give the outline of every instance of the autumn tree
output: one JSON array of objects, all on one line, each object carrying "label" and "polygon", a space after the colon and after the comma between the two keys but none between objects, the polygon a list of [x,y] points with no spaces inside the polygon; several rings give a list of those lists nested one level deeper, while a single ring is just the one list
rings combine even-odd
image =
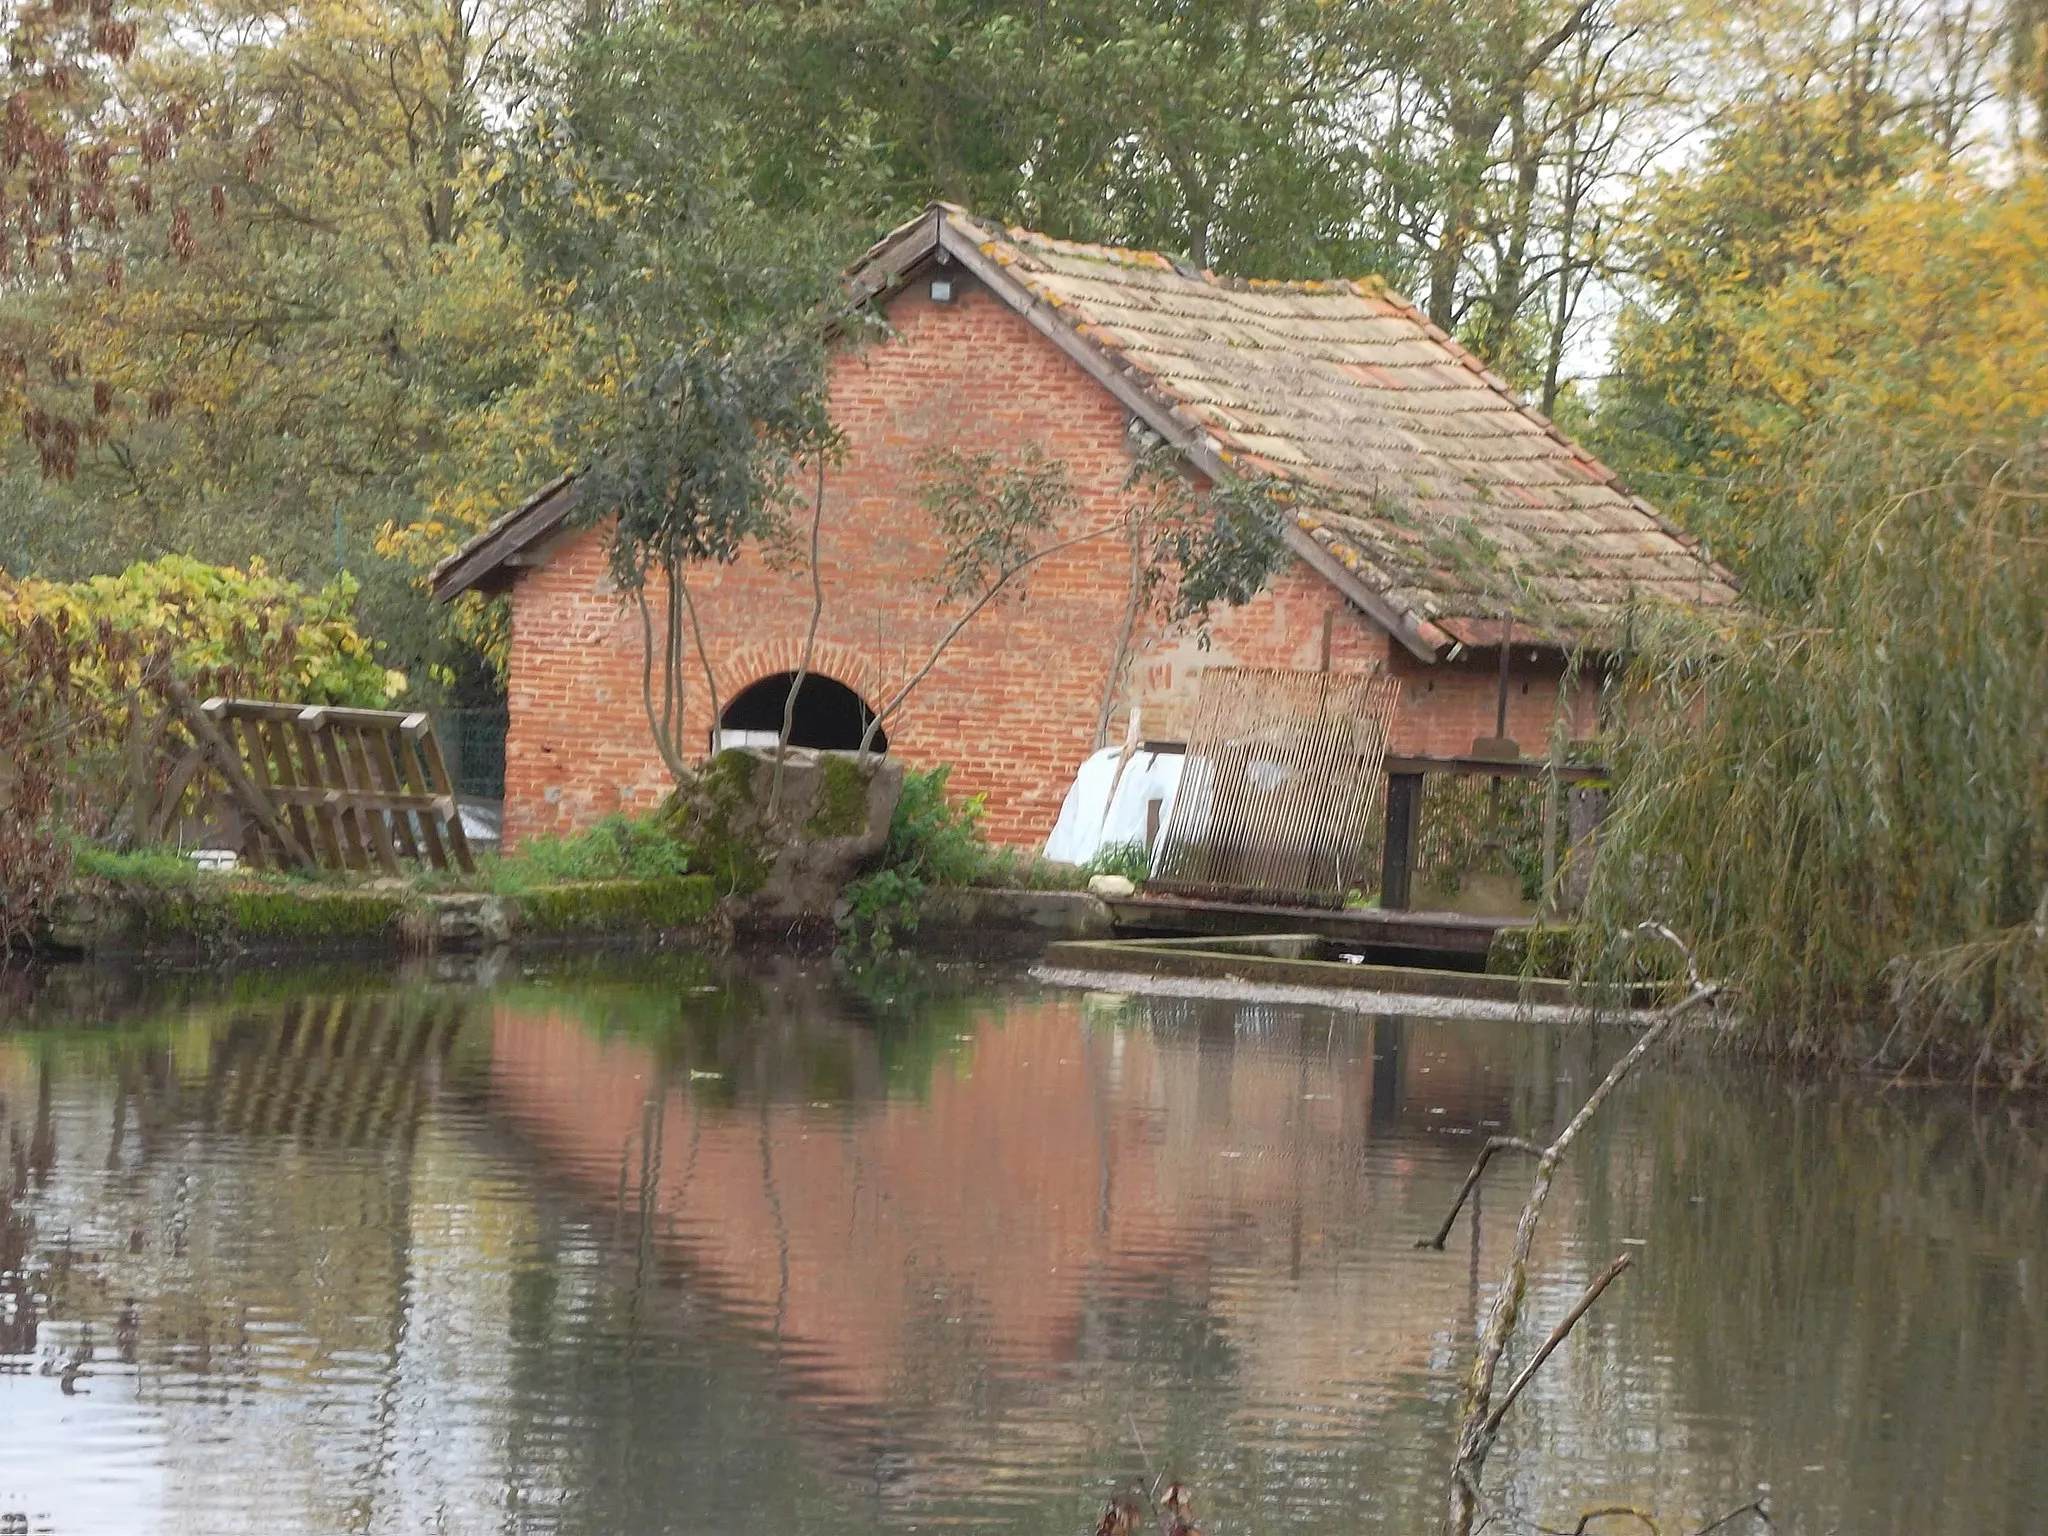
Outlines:
[{"label": "autumn tree", "polygon": [[0,300],[8,325],[41,327],[98,407],[76,456],[55,479],[17,457],[11,484],[30,514],[0,534],[0,563],[61,576],[106,568],[167,549],[232,561],[259,551],[290,576],[325,581],[344,565],[362,580],[366,622],[411,661],[446,651],[410,564],[378,553],[379,527],[437,516],[467,523],[552,471],[549,407],[534,398],[565,382],[548,372],[562,325],[485,212],[494,166],[485,99],[504,105],[524,53],[552,27],[546,11],[523,0],[382,0],[376,5],[154,4],[133,13],[131,51],[101,61],[108,107],[147,123],[125,175],[118,154],[108,177],[123,216],[98,234],[94,278],[15,285]]}]

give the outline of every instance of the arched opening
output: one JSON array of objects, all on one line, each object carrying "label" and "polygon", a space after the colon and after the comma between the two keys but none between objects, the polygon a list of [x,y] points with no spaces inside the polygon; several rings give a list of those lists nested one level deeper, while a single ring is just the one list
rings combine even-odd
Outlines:
[{"label": "arched opening", "polygon": [[[874,713],[859,694],[834,678],[808,673],[797,693],[790,744],[797,747],[847,751],[856,750]],[[737,694],[725,707],[720,718],[720,747],[773,746],[779,738],[787,698],[796,673],[784,672],[758,680]],[[885,753],[888,744],[885,730],[877,729],[871,749]]]}]

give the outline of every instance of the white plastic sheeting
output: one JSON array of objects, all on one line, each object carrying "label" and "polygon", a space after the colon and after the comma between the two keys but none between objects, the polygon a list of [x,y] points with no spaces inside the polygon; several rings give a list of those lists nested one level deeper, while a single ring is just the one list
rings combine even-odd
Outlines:
[{"label": "white plastic sheeting", "polygon": [[[1043,852],[1047,859],[1083,865],[1105,846],[1147,842],[1148,823],[1162,830],[1171,817],[1185,759],[1182,753],[1134,751],[1118,776],[1121,748],[1106,748],[1093,754],[1081,765]],[[1158,802],[1156,822],[1148,816],[1148,806]]]}]

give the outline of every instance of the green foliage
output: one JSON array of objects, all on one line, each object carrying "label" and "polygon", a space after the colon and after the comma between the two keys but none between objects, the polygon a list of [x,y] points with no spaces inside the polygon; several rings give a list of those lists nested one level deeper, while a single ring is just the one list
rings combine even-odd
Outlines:
[{"label": "green foliage", "polygon": [[693,849],[677,839],[671,822],[658,813],[638,818],[612,814],[582,832],[561,837],[547,836],[524,839],[515,853],[496,860],[489,871],[492,884],[500,892],[519,893],[566,882],[675,880],[691,873]]},{"label": "green foliage", "polygon": [[1861,89],[1744,104],[1728,115],[1703,166],[1660,179],[1645,200],[1634,237],[1641,283],[1616,332],[1616,371],[1604,387],[1591,435],[1613,463],[1749,576],[1772,582],[1797,573],[1758,545],[1776,537],[1783,461],[1809,453],[1805,435],[1852,414],[1895,423],[1916,417],[1965,442],[2005,430],[1997,419],[2039,416],[2039,244],[2048,225],[2048,191],[2037,168],[2000,187],[1939,167],[1930,125],[1905,105]]},{"label": "green foliage", "polygon": [[86,843],[76,846],[73,855],[73,870],[76,875],[116,884],[154,887],[167,890],[190,889],[203,878],[192,858],[176,850],[158,847],[146,847],[123,853]]},{"label": "green foliage", "polygon": [[2041,753],[2048,723],[2048,480],[2038,446],[1963,453],[1856,425],[1782,483],[1779,504],[1811,534],[1799,542],[1806,601],[1719,632],[1645,633],[1624,677],[1623,714],[1636,724],[1620,760],[1619,794],[1597,857],[1589,914],[1609,932],[1654,915],[1697,944],[1702,971],[1738,985],[1748,1039],[1760,1049],[1792,1055],[2028,1074],[2048,1066],[2048,784]]},{"label": "green foliage", "polygon": [[1099,875],[1119,875],[1141,885],[1150,875],[1151,854],[1142,841],[1133,841],[1103,845],[1081,868],[1084,878]]},{"label": "green foliage", "polygon": [[981,837],[980,828],[985,812],[984,796],[954,799],[946,794],[950,769],[945,764],[928,771],[906,771],[903,788],[878,867],[905,871],[931,884],[964,885],[979,883],[999,857]]},{"label": "green foliage", "polygon": [[836,920],[842,935],[842,948],[864,960],[890,953],[919,926],[919,905],[929,883],[910,870],[886,867],[873,871],[849,883],[842,892],[841,909]]},{"label": "green foliage", "polygon": [[90,698],[103,702],[132,685],[144,658],[163,655],[177,673],[203,689],[303,702],[383,708],[408,688],[404,674],[386,670],[354,621],[357,585],[346,576],[310,592],[274,574],[260,557],[243,569],[209,565],[185,555],[170,555],[70,584],[36,579],[12,582],[0,573],[0,659],[13,655],[38,620],[61,626],[70,637],[68,672]]},{"label": "green foliage", "polygon": [[978,597],[1009,580],[1039,557],[1040,541],[1079,505],[1065,463],[1045,459],[1042,449],[1031,443],[1014,464],[990,452],[967,454],[951,448],[930,453],[920,460],[921,499],[937,525],[946,553],[938,585],[946,598]]},{"label": "green foliage", "polygon": [[[580,32],[562,57],[551,109],[522,127],[506,192],[509,222],[541,287],[574,296],[573,353],[589,387],[562,395],[553,429],[557,441],[580,448],[578,517],[606,532],[612,579],[639,602],[647,644],[643,699],[656,744],[679,784],[697,753],[682,739],[682,699],[697,664],[686,648],[680,584],[694,565],[730,563],[749,545],[781,546],[786,539],[798,465],[831,458],[839,441],[826,409],[823,370],[832,336],[820,319],[842,305],[839,274],[867,234],[822,186],[796,207],[769,208],[747,194],[742,167],[749,148],[731,121],[705,109],[701,49],[661,10],[642,10],[609,27]],[[842,337],[866,323],[854,314],[836,332]]]},{"label": "green foliage", "polygon": [[979,884],[1008,862],[984,842],[978,832],[984,809],[981,796],[958,802],[945,794],[949,769],[944,765],[925,772],[907,771],[888,839],[874,869],[847,885],[842,895],[845,910],[839,922],[847,949],[857,953],[886,953],[917,929],[919,900],[930,886]]},{"label": "green foliage", "polygon": [[187,725],[170,700],[174,683],[200,698],[213,693],[378,707],[407,686],[402,674],[386,671],[351,619],[352,588],[345,580],[314,594],[277,579],[257,560],[244,572],[172,556],[74,584],[0,578],[0,803],[0,950],[26,935],[67,878],[74,846],[82,841],[132,847],[166,839],[199,797],[204,781],[177,777],[177,765],[192,745]]},{"label": "green foliage", "polygon": [[1138,517],[1146,550],[1145,567],[1154,586],[1172,576],[1166,614],[1174,621],[1193,619],[1204,625],[1214,607],[1241,606],[1262,591],[1285,559],[1284,530],[1294,523],[1297,506],[1308,488],[1248,470],[1211,485],[1197,487],[1163,444],[1143,452],[1134,462],[1128,484],[1144,493]]},{"label": "green foliage", "polygon": [[[5,495],[24,515],[0,521],[0,565],[70,578],[174,551],[235,565],[259,551],[290,579],[310,583],[353,571],[371,627],[422,685],[422,665],[455,655],[443,618],[414,588],[415,565],[377,540],[387,523],[476,527],[560,468],[547,433],[553,395],[582,385],[567,369],[566,314],[524,276],[520,254],[478,215],[488,186],[485,100],[503,100],[525,44],[547,29],[528,0],[483,8],[404,0],[311,0],[283,11],[249,0],[198,6],[173,1],[125,7],[113,25],[140,30],[127,59],[63,59],[77,123],[60,214],[47,183],[39,193],[42,255],[7,282],[0,319],[21,388],[0,387],[0,411],[72,450],[57,473],[25,431],[4,433]],[[65,6],[69,27],[98,32],[107,11]]]},{"label": "green foliage", "polygon": [[1415,860],[1415,877],[1424,889],[1444,898],[1456,895],[1466,875],[1485,872],[1512,873],[1519,880],[1522,899],[1533,902],[1541,895],[1545,785],[1542,780],[1493,779],[1477,776],[1431,775],[1425,778],[1420,831]]}]

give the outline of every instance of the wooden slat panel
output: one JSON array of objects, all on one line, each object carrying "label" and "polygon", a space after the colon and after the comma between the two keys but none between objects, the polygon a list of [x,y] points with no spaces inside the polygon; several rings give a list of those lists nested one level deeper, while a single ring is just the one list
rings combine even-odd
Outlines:
[{"label": "wooden slat panel", "polygon": [[296,718],[288,722],[279,721],[277,729],[291,734],[296,743],[301,767],[301,786],[291,794],[304,796],[308,815],[316,831],[316,854],[325,868],[337,870],[351,867],[346,852],[345,834],[339,813],[338,798],[342,791],[330,781],[329,771],[318,741],[302,729]]},{"label": "wooden slat panel", "polygon": [[[388,799],[405,791],[389,746],[393,732],[389,721],[361,728],[361,738],[371,776],[378,786],[380,799]],[[389,807],[389,824],[397,853],[409,861],[417,862],[422,855],[413,835],[413,818],[410,809]]]},{"label": "wooden slat panel", "polygon": [[[430,790],[426,771],[414,748],[414,734],[401,729],[384,737],[402,788],[410,794],[420,795]],[[445,813],[440,808],[437,800],[435,810],[419,816],[420,837],[432,866],[440,871],[449,868],[450,862],[440,831],[445,814],[459,821],[459,811],[450,796]]]},{"label": "wooden slat panel", "polygon": [[208,701],[201,724],[218,720],[224,745],[234,760],[226,765],[247,777],[246,792],[279,820],[274,832],[250,833],[243,841],[246,856],[258,864],[272,859],[397,874],[399,860],[473,872],[474,864],[430,719],[425,713],[223,699]]},{"label": "wooden slat panel", "polygon": [[451,809],[446,825],[449,842],[459,868],[466,874],[475,873],[475,865],[458,810],[454,807],[452,786],[437,738],[428,722],[415,729],[409,726],[406,732],[420,752],[427,776],[428,786],[434,793],[448,797]]},{"label": "wooden slat panel", "polygon": [[[226,740],[241,751],[245,765],[254,784],[276,804],[265,746],[252,722],[229,717],[224,724],[223,734]],[[275,861],[282,867],[288,867],[289,861],[282,849],[266,843],[264,830],[253,819],[247,823],[247,848],[262,851],[252,862],[260,864]]]},{"label": "wooden slat panel", "polygon": [[359,826],[367,831],[368,844],[386,875],[397,875],[398,868],[386,814],[380,809],[372,809],[366,804],[377,792],[362,739],[361,728],[352,722],[334,722],[327,727],[327,733],[338,738],[344,772],[348,775]]},{"label": "wooden slat panel", "polygon": [[293,759],[294,732],[280,722],[249,719],[244,722],[245,731],[263,742],[274,768],[274,783],[272,797],[302,845],[320,858],[321,851],[311,818],[292,793],[298,788],[299,775]]},{"label": "wooden slat panel", "polygon": [[1205,672],[1175,810],[1163,837],[1154,889],[1211,895],[1284,896],[1322,906],[1341,906],[1347,892],[1365,879],[1365,830],[1378,790],[1386,741],[1399,698],[1398,684],[1379,672],[1338,674],[1213,667]]},{"label": "wooden slat panel", "polygon": [[323,765],[323,775],[329,788],[340,791],[340,797],[334,801],[337,813],[337,824],[345,867],[361,871],[369,869],[372,863],[366,832],[354,807],[353,795],[355,787],[333,732],[323,729],[309,732],[309,740],[315,744]]},{"label": "wooden slat panel", "polygon": [[341,789],[301,787],[290,789],[274,787],[269,791],[275,804],[282,805],[345,807],[366,809],[373,808],[389,811],[433,812],[445,815],[452,809],[449,797],[411,793],[363,792]]}]

